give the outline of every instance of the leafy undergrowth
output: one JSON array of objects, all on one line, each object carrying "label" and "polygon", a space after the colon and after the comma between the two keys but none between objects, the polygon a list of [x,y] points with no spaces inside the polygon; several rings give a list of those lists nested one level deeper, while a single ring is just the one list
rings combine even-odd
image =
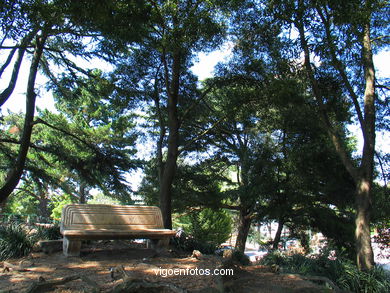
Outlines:
[{"label": "leafy undergrowth", "polygon": [[35,243],[35,238],[29,234],[25,227],[21,224],[11,222],[6,225],[0,226],[0,260],[5,260],[11,258],[15,258],[24,256],[30,253]]},{"label": "leafy undergrowth", "polygon": [[58,224],[49,227],[45,227],[29,228],[27,225],[15,222],[9,222],[3,224],[0,228],[0,260],[4,260],[12,258],[17,258],[25,256],[29,254],[32,250],[37,241],[42,240],[52,240],[61,238],[60,229]]},{"label": "leafy undergrowth", "polygon": [[380,267],[376,267],[368,272],[359,271],[355,264],[351,261],[342,257],[336,258],[329,257],[329,251],[325,251],[318,256],[308,257],[298,254],[286,256],[278,252],[274,252],[267,255],[262,259],[262,264],[271,266],[276,265],[280,267],[283,272],[291,273],[295,273],[307,276],[318,276],[325,277],[332,281],[341,289],[356,292],[385,293],[390,292],[390,275]]}]

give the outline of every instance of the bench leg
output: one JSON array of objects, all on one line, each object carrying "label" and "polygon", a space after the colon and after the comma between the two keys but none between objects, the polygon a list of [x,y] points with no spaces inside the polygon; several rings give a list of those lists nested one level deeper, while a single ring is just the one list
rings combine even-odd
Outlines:
[{"label": "bench leg", "polygon": [[69,240],[68,238],[64,237],[63,240],[63,254],[66,256],[78,256],[80,255],[81,241],[75,240]]},{"label": "bench leg", "polygon": [[157,247],[161,247],[168,248],[169,244],[169,240],[171,239],[168,238],[164,238],[166,239],[161,239],[157,241]]},{"label": "bench leg", "polygon": [[169,244],[169,238],[164,238],[166,239],[149,239],[147,245],[148,248],[154,249],[167,248]]}]

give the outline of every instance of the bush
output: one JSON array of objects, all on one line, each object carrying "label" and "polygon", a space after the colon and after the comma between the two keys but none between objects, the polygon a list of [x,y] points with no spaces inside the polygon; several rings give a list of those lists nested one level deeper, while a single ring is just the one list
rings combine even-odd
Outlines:
[{"label": "bush", "polygon": [[175,226],[179,226],[184,228],[185,232],[189,235],[193,236],[196,241],[200,243],[210,243],[214,246],[217,246],[226,241],[230,236],[232,229],[232,222],[231,217],[226,211],[222,210],[215,210],[208,208],[206,208],[200,211],[194,211],[190,213],[180,217],[176,221]]},{"label": "bush", "polygon": [[213,254],[217,247],[213,243],[200,241],[196,239],[192,236],[191,235],[187,236],[183,234],[181,235],[173,238],[173,245],[178,249],[186,252],[190,252],[190,253],[194,250],[199,250],[201,253],[206,254]]},{"label": "bush", "polygon": [[250,264],[250,260],[249,257],[242,252],[237,250],[235,250],[233,251],[232,260],[237,262],[245,266]]},{"label": "bush", "polygon": [[271,252],[265,255],[264,256],[261,260],[261,264],[269,266],[274,265],[282,266],[286,265],[287,261],[287,258],[284,256],[278,251],[271,251]]},{"label": "bush", "polygon": [[305,275],[320,276],[326,277],[331,280],[342,289],[354,292],[369,292],[371,293],[390,292],[390,277],[382,268],[376,267],[372,270],[368,272],[361,272],[352,261],[341,257],[333,259],[329,259],[329,251],[325,250],[323,253],[316,257],[306,257],[300,254],[288,256],[284,256],[278,252],[273,252],[265,256],[262,260],[262,264],[267,265],[271,265],[275,264],[282,267],[283,271]]},{"label": "bush", "polygon": [[375,267],[371,270],[367,272],[363,272],[358,270],[354,264],[350,262],[342,262],[343,269],[343,273],[339,277],[336,282],[340,288],[352,291],[353,292],[385,293],[390,292],[390,276],[380,267]]},{"label": "bush", "polygon": [[37,239],[38,240],[55,240],[60,239],[62,238],[62,234],[60,232],[60,227],[58,223],[55,223],[55,224],[49,227],[42,226],[38,226],[35,236]]},{"label": "bush", "polygon": [[0,260],[5,260],[11,258],[15,258],[24,256],[30,253],[35,243],[34,237],[30,235],[23,225],[16,223],[10,223],[0,227]]}]

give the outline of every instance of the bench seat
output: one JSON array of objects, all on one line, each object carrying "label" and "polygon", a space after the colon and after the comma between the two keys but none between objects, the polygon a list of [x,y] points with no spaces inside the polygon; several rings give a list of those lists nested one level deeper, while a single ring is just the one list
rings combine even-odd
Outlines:
[{"label": "bench seat", "polygon": [[159,246],[165,245],[169,242],[169,238],[175,235],[175,231],[163,228],[162,216],[159,208],[154,206],[129,206],[93,204],[72,204],[64,206],[62,214],[60,230],[63,236],[63,251],[66,256],[79,256],[82,240],[100,240],[123,239],[150,239],[154,241],[153,243]]},{"label": "bench seat", "polygon": [[109,237],[115,237],[115,239],[143,239],[141,238],[150,239],[159,239],[163,236],[173,237],[177,232],[167,229],[154,229],[136,230],[110,229],[101,229],[97,230],[83,230],[85,231],[77,230],[65,230],[62,235],[70,239],[76,239],[80,238],[81,240],[108,239],[113,239]]}]

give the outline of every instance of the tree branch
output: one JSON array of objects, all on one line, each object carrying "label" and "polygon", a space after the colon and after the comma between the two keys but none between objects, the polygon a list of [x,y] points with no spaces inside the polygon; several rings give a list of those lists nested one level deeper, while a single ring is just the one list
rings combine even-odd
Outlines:
[{"label": "tree branch", "polygon": [[40,118],[38,118],[35,122],[34,120],[34,124],[36,124],[40,123],[45,125],[53,129],[61,132],[73,138],[78,141],[87,146],[91,149],[96,152],[97,151],[95,146],[80,138],[80,137],[65,130],[52,125],[45,121]]},{"label": "tree branch", "polygon": [[193,143],[203,136],[210,132],[213,129],[220,123],[225,119],[226,119],[226,115],[218,120],[209,128],[205,130],[199,134],[194,138],[189,141],[191,142],[189,142],[178,151],[179,155],[187,148]]},{"label": "tree branch", "polygon": [[308,44],[305,35],[304,25],[302,19],[297,19],[294,23],[297,28],[298,28],[301,45],[304,51],[304,64],[312,89],[314,96],[318,103],[322,120],[335,148],[345,167],[352,177],[357,183],[358,177],[358,172],[353,163],[351,159],[342,142],[341,137],[337,133],[328,116],[324,105],[323,100],[322,94],[319,87],[314,75],[313,70],[310,63],[310,52]]},{"label": "tree branch", "polygon": [[13,92],[15,87],[23,57],[26,50],[27,46],[31,41],[36,34],[37,33],[36,29],[25,36],[21,42],[21,46],[18,50],[18,56],[14,64],[14,66],[10,81],[7,88],[3,90],[3,91],[0,95],[0,107],[6,102]]},{"label": "tree branch", "polygon": [[43,52],[43,47],[48,35],[47,31],[43,31],[41,36],[37,36],[36,41],[36,46],[32,61],[31,62],[30,70],[27,84],[26,105],[26,112],[24,122],[23,132],[21,140],[21,143],[16,161],[8,174],[4,184],[2,188],[0,188],[0,202],[4,202],[12,192],[19,182],[23,173],[28,151],[30,144],[34,117],[36,96],[35,89],[35,82],[37,75],[39,63]]},{"label": "tree branch", "polygon": [[16,51],[16,48],[13,48],[15,49],[11,50],[6,60],[2,66],[1,65],[0,72],[0,79],[5,69],[7,68],[11,61]]},{"label": "tree branch", "polygon": [[358,101],[358,97],[355,92],[340,61],[337,57],[335,48],[332,40],[332,36],[330,30],[330,24],[328,19],[326,19],[322,11],[319,7],[315,7],[320,17],[325,28],[326,36],[332,59],[335,67],[339,73],[349,93],[355,108],[358,118],[360,124],[364,135],[366,135],[365,123],[362,111],[360,105]]}]

